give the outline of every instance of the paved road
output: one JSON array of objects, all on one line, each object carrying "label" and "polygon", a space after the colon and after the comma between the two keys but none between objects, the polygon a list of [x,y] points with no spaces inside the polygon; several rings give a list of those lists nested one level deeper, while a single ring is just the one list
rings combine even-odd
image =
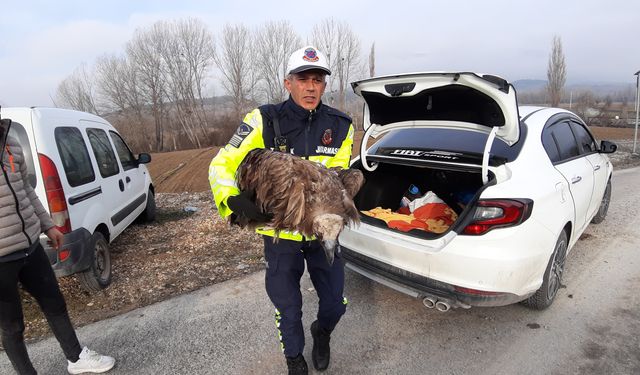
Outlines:
[{"label": "paved road", "polygon": [[[569,256],[565,280],[566,288],[561,289],[554,305],[546,311],[537,312],[518,305],[496,308],[475,308],[442,313],[424,308],[420,302],[348,272],[346,292],[351,306],[333,336],[332,363],[328,374],[640,374],[640,220],[637,213],[640,206],[640,168],[618,172],[614,175],[613,196],[608,218],[600,225],[592,225]],[[273,313],[263,289],[264,273],[260,272],[241,279],[226,282],[81,328],[78,333],[83,343],[115,356],[119,362],[111,374],[283,374],[285,365],[276,343]],[[64,358],[54,339],[48,339],[29,346],[35,364],[42,374],[65,374]],[[316,302],[309,279],[304,276],[304,327],[311,323]],[[6,357],[3,353],[0,357],[0,374],[12,374]],[[304,354],[311,357],[309,345]]]}]

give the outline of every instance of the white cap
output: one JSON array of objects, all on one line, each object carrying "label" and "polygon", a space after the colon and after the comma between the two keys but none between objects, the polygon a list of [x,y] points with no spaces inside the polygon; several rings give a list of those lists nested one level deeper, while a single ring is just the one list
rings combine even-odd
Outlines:
[{"label": "white cap", "polygon": [[313,69],[318,69],[324,71],[328,75],[332,74],[328,66],[328,62],[325,56],[313,46],[306,46],[292,53],[288,61],[287,70],[287,74],[292,74]]}]

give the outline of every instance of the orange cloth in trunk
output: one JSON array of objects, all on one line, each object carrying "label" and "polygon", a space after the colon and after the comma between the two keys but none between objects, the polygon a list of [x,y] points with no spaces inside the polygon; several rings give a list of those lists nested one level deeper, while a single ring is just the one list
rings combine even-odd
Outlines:
[{"label": "orange cloth in trunk", "polygon": [[397,229],[404,232],[407,232],[413,229],[417,229],[437,233],[444,233],[457,219],[457,214],[447,205],[443,203],[428,203],[418,208],[412,213],[409,214],[391,211],[391,209],[385,209],[377,207],[368,211],[360,211],[364,214],[385,221],[390,228]]}]

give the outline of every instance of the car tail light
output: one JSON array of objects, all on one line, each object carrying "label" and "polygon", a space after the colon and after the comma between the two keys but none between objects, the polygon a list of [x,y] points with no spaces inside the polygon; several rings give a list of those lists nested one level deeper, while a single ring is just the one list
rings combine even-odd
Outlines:
[{"label": "car tail light", "polygon": [[43,154],[39,154],[39,160],[50,213],[54,224],[63,233],[69,233],[71,230],[71,225],[66,200],[62,186],[57,169],[52,160]]},{"label": "car tail light", "polygon": [[481,235],[495,228],[516,226],[527,220],[531,213],[533,205],[533,201],[528,199],[520,199],[516,200],[504,199],[498,199],[496,200],[481,200],[477,202],[475,212],[471,223],[464,228],[463,234],[472,235]]}]

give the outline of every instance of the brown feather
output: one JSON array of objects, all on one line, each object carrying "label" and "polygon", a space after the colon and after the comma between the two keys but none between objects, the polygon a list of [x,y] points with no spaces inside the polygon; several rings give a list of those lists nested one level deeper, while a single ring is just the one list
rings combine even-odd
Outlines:
[{"label": "brown feather", "polygon": [[239,188],[244,191],[255,192],[255,202],[263,211],[273,215],[273,220],[267,224],[278,232],[282,230],[297,231],[305,235],[322,237],[325,233],[314,233],[314,223],[319,216],[335,218],[329,214],[338,215],[344,221],[339,225],[359,223],[359,214],[352,199],[363,184],[364,179],[360,171],[347,169],[343,170],[328,169],[321,165],[290,154],[263,149],[257,149],[249,152],[239,167],[236,176]]}]

